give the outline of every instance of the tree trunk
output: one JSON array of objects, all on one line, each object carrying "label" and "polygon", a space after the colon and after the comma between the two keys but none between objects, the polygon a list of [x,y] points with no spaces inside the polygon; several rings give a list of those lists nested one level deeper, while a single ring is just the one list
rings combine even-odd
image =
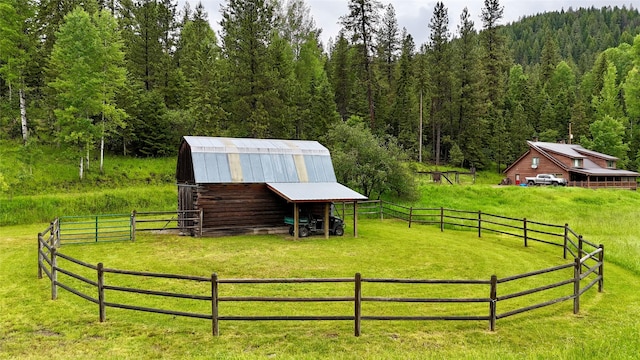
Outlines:
[{"label": "tree trunk", "polygon": [[105,126],[105,119],[104,112],[102,112],[102,130],[100,146],[100,173],[103,174],[104,152],[104,146]]},{"label": "tree trunk", "polygon": [[21,123],[21,128],[23,140],[24,144],[26,144],[28,139],[28,130],[26,112],[26,103],[25,98],[24,91],[21,87],[19,90],[20,109]]},{"label": "tree trunk", "polygon": [[103,174],[104,153],[104,136],[103,134],[101,138],[100,149],[100,173]]},{"label": "tree trunk", "polygon": [[81,181],[83,178],[83,162],[84,160],[82,156],[81,156],[80,160],[79,169],[79,177]]}]

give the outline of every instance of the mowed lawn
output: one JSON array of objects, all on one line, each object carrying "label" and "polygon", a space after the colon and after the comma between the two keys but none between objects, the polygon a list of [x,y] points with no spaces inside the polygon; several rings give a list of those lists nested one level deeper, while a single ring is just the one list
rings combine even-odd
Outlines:
[{"label": "mowed lawn", "polygon": [[[211,336],[211,321],[106,308],[107,322],[99,323],[97,306],[61,289],[57,301],[50,300],[50,285],[47,279],[37,280],[36,236],[47,224],[0,227],[0,358],[98,359],[182,358],[252,359],[256,358],[419,359],[432,358],[497,359],[547,358],[562,359],[636,359],[640,348],[640,276],[609,262],[605,266],[605,291],[599,294],[594,287],[582,297],[580,314],[573,315],[571,301],[498,320],[495,332],[489,332],[487,321],[362,321],[362,336],[354,337],[352,321],[277,322],[220,321],[220,337]],[[524,249],[521,239],[487,234],[479,239],[475,231],[440,230],[435,226],[411,226],[399,221],[362,220],[358,238],[352,238],[350,227],[344,237],[313,237],[295,241],[285,235],[212,238],[196,238],[149,234],[139,235],[136,242],[109,243],[63,246],[61,252],[94,264],[101,262],[110,268],[206,276],[217,273],[220,279],[304,277],[353,277],[357,271],[367,278],[465,279],[488,280],[492,274],[503,277],[564,263],[560,248],[535,243]],[[353,303],[220,303],[220,315],[353,315]],[[220,285],[221,296],[353,296],[353,283],[339,284],[271,285]],[[414,297],[488,297],[488,286],[453,285],[397,285],[363,284],[363,296]],[[488,305],[437,305],[364,303],[362,315],[484,315],[488,313]],[[206,295],[210,291],[206,283],[195,284],[108,274],[106,283]],[[211,310],[209,303],[107,292],[107,301],[121,301],[140,305],[206,313]],[[511,303],[499,302],[499,313],[534,302],[570,294],[573,288],[569,285]],[[538,277],[507,289],[498,285],[498,294],[562,280],[571,275],[569,271]],[[95,274],[60,261],[75,270],[95,280]],[[84,289],[80,284],[60,274],[60,280]],[[584,235],[592,241],[601,242],[588,234]]]}]

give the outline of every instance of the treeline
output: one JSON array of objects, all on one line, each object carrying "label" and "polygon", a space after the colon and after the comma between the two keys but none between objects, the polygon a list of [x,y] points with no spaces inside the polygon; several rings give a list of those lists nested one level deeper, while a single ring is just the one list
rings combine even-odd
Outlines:
[{"label": "treeline", "polygon": [[[181,135],[196,135],[323,140],[329,145],[338,141],[335,126],[346,123],[377,136],[379,144],[396,144],[411,158],[483,169],[495,164],[498,169],[518,157],[526,147],[525,140],[536,137],[545,141],[568,140],[570,123],[574,140],[619,157],[632,168],[637,168],[640,145],[640,79],[640,37],[640,14],[633,8],[578,9],[529,17],[508,26],[502,25],[503,9],[498,0],[485,0],[481,14],[449,14],[445,3],[439,1],[423,31],[430,33],[428,44],[416,44],[412,35],[399,28],[393,6],[373,0],[349,0],[349,12],[341,17],[342,32],[327,45],[320,42],[321,29],[317,27],[304,0],[227,0],[221,8],[220,34],[213,33],[202,4],[178,9],[177,0],[0,0],[0,139],[22,139],[27,146],[34,142],[70,146],[81,158],[97,149],[137,156],[162,156],[174,154]],[[460,16],[459,26],[452,34],[449,30],[450,16]]]}]

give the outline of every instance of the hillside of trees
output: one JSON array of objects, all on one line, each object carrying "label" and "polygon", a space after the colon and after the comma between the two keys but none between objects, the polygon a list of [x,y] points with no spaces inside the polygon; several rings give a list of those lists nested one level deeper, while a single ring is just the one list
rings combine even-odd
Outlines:
[{"label": "hillside of trees", "polygon": [[[328,144],[336,144],[344,132],[334,131],[338,125],[372,133],[378,144],[392,144],[411,159],[482,169],[494,166],[498,170],[516,159],[526,148],[525,140],[568,141],[571,126],[573,141],[620,158],[619,164],[635,170],[640,164],[640,15],[635,8],[570,9],[528,17],[505,26],[500,0],[485,0],[481,14],[449,14],[445,2],[438,2],[423,30],[430,34],[428,43],[416,44],[412,35],[399,28],[393,6],[373,0],[349,0],[349,11],[339,19],[343,31],[327,45],[320,42],[320,33],[304,0],[227,0],[222,7],[221,33],[213,32],[202,4],[178,8],[177,0],[0,0],[0,140],[21,139],[26,149],[33,143],[62,146],[75,152],[81,168],[85,159],[106,152],[141,157],[174,155],[182,135],[195,135],[319,140]],[[461,23],[453,33],[448,30],[453,17],[459,17]]]}]

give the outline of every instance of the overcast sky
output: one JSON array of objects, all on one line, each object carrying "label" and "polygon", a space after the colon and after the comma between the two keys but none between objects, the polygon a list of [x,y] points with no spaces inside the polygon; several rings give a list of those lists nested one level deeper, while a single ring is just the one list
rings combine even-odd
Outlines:
[{"label": "overcast sky", "polygon": [[[501,0],[500,4],[504,7],[504,16],[502,24],[513,22],[524,16],[534,15],[540,13],[572,8],[576,9],[582,7],[624,6],[639,8],[639,0]],[[388,0],[380,2],[384,5],[393,4],[400,29],[405,28],[413,37],[417,47],[427,42],[429,34],[428,24],[432,15],[436,1],[430,0]],[[349,0],[306,0],[317,27],[322,29],[322,40],[326,46],[329,38],[335,39],[340,29],[339,17],[347,14],[348,10],[347,5]],[[455,33],[459,18],[464,6],[468,8],[477,29],[482,26],[480,16],[484,0],[445,0],[444,3],[448,10],[450,28],[451,34]],[[214,30],[218,35],[220,27],[219,23],[221,18],[220,9],[222,4],[226,4],[226,0],[201,0],[208,14],[210,22]],[[185,1],[189,1],[193,10],[198,0],[179,0],[181,10]]]}]

